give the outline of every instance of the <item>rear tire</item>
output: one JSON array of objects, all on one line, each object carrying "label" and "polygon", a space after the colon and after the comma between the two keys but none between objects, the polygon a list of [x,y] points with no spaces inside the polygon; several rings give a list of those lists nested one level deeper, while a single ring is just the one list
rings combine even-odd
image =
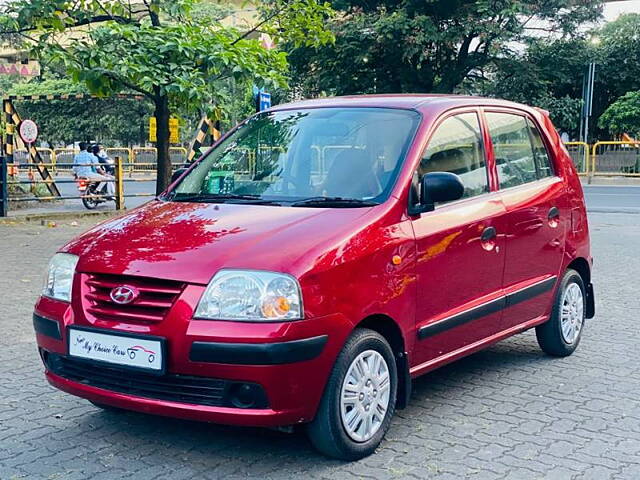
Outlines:
[{"label": "rear tire", "polygon": [[93,196],[95,192],[94,188],[90,187],[88,187],[85,192],[86,196],[82,197],[82,202],[85,207],[89,210],[92,210],[96,208],[99,203]]},{"label": "rear tire", "polygon": [[349,338],[339,355],[328,380],[322,400],[315,418],[307,427],[307,433],[314,447],[327,456],[344,460],[356,460],[372,454],[379,445],[388,429],[395,410],[398,383],[397,370],[394,354],[386,339],[376,332],[368,329],[356,329]]},{"label": "rear tire", "polygon": [[571,355],[579,345],[584,327],[586,307],[586,293],[584,283],[581,276],[574,270],[568,269],[563,277],[557,290],[550,319],[545,323],[536,327],[536,334],[539,345],[544,352],[550,355],[562,357]]}]

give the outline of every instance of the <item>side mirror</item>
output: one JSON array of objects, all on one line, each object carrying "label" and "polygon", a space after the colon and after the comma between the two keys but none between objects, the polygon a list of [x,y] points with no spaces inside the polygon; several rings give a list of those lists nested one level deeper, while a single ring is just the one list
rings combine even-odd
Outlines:
[{"label": "side mirror", "polygon": [[453,201],[462,198],[464,194],[464,186],[459,176],[455,174],[447,172],[432,172],[424,175],[422,179],[419,204],[412,207],[411,215],[415,215],[435,210],[435,204],[441,202]]},{"label": "side mirror", "polygon": [[173,172],[171,178],[170,183],[173,183],[182,176],[182,174],[189,168],[182,167],[180,168],[179,168]]}]

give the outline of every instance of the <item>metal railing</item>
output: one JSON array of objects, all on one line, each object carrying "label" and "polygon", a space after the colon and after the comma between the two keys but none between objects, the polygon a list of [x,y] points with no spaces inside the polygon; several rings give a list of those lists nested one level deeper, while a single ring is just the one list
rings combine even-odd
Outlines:
[{"label": "metal railing", "polygon": [[[126,164],[132,164],[134,156],[131,148],[121,147],[122,148],[114,147],[105,148],[106,154],[115,161],[119,159]],[[133,166],[129,166],[131,167],[125,168],[129,173],[133,173]]]},{"label": "metal railing", "polygon": [[[114,159],[118,156],[127,166],[124,171],[133,172],[141,172],[154,170],[157,163],[157,149],[154,147],[136,147],[132,148],[122,147],[109,147],[104,149],[108,156]],[[57,148],[53,149],[45,148],[36,148],[42,159],[54,175],[59,171],[64,172],[71,171],[74,158],[80,151],[72,148]],[[172,165],[180,165],[186,162],[188,154],[188,150],[183,147],[170,147],[169,152]],[[26,165],[30,163],[29,154],[26,149],[18,149],[14,151],[14,163],[18,165]]]},{"label": "metal railing", "polygon": [[627,176],[636,177],[640,176],[640,142],[602,141],[594,144],[592,148],[591,161],[591,175],[598,176]]},{"label": "metal railing", "polygon": [[580,176],[587,176],[590,168],[589,164],[590,156],[590,146],[585,142],[566,142],[565,145]]},{"label": "metal railing", "polygon": [[[75,156],[80,150],[76,150],[67,148],[59,148],[53,150],[53,155],[52,162],[55,167],[55,172],[62,171],[71,171],[71,167]],[[66,166],[70,164],[71,166]]]},{"label": "metal railing", "polygon": [[[131,172],[141,172],[155,170],[157,162],[157,149],[154,147],[137,147],[132,149],[131,150],[131,158],[133,164],[131,168]],[[171,163],[174,165],[180,165],[186,162],[188,153],[187,149],[182,147],[170,147],[169,152]]]},{"label": "metal railing", "polygon": [[640,142],[616,141],[599,141],[592,145],[582,142],[567,142],[565,145],[580,175],[589,177],[598,176],[613,176],[640,177]]},{"label": "metal railing", "polygon": [[[35,190],[38,185],[46,183],[41,179],[35,179],[34,175],[28,174],[25,179],[19,169],[33,169],[36,164],[28,164],[18,165],[18,170],[12,176],[9,172],[11,167],[15,168],[15,164],[9,164],[4,157],[0,157],[0,217],[7,217],[10,202],[18,203],[34,201],[44,201],[90,199],[98,198],[104,199],[112,196],[107,193],[84,193],[78,189],[78,195],[44,196],[37,196]],[[143,182],[154,181],[156,177],[147,177],[125,178],[125,170],[133,166],[152,167],[156,164],[146,164],[125,162],[119,157],[115,157],[115,174],[111,179],[93,181],[84,179],[84,182],[96,183],[101,182],[115,184],[113,199],[115,203],[116,210],[123,210],[125,206],[125,199],[132,197],[154,197],[156,193],[125,193],[124,184],[131,182]],[[56,167],[65,171],[71,171],[74,166],[92,166],[92,164],[75,164],[68,162],[63,163],[58,161],[38,164],[49,169]],[[79,184],[81,180],[70,176],[67,178],[59,178],[55,179],[55,184]],[[21,188],[23,195],[15,195],[11,188]],[[28,186],[30,196],[21,186]]]}]

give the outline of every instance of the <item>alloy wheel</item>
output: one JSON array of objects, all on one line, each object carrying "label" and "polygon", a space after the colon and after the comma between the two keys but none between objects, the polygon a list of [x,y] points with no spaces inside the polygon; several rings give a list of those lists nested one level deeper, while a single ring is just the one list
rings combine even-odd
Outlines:
[{"label": "alloy wheel", "polygon": [[365,442],[373,437],[383,424],[389,406],[390,394],[390,379],[389,368],[385,359],[377,350],[366,350],[358,355],[352,362],[349,367],[343,383],[340,395],[340,408],[343,427],[350,438],[357,442]]},{"label": "alloy wheel", "polygon": [[583,324],[584,314],[584,298],[582,290],[578,284],[574,283],[570,283],[565,290],[563,294],[561,306],[561,330],[564,341],[568,344],[573,344],[579,336]]}]

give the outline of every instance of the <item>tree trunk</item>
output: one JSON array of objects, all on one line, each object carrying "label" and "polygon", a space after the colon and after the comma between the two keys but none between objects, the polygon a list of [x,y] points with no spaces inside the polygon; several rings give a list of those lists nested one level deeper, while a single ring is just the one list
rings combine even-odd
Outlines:
[{"label": "tree trunk", "polygon": [[157,125],[157,140],[156,144],[157,152],[157,177],[156,194],[160,194],[166,189],[169,184],[172,170],[169,152],[169,141],[170,137],[169,128],[169,122],[170,114],[169,110],[168,99],[166,95],[157,96],[155,103],[155,114]]},{"label": "tree trunk", "polygon": [[139,114],[139,126],[138,139],[138,143],[141,147],[145,144],[147,137],[145,129],[146,125],[145,123],[145,119],[143,114]]}]

